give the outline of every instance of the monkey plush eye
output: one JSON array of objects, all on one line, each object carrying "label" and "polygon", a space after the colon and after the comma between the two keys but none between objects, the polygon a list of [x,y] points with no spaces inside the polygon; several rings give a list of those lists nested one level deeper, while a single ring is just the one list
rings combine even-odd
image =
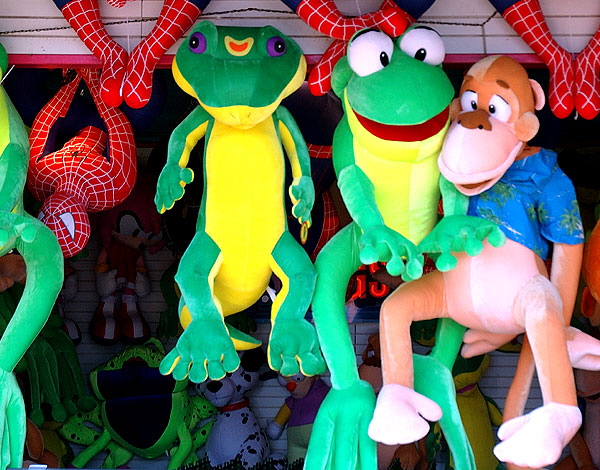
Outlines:
[{"label": "monkey plush eye", "polygon": [[478,96],[476,92],[468,90],[461,95],[460,99],[461,107],[462,111],[467,112],[473,111],[478,108],[477,99],[478,101]]},{"label": "monkey plush eye", "polygon": [[498,120],[502,122],[507,122],[510,118],[512,111],[510,105],[502,98],[498,95],[494,95],[490,100],[488,107],[488,110],[491,116]]},{"label": "monkey plush eye", "polygon": [[440,65],[443,61],[445,57],[445,47],[441,38],[437,32],[429,27],[419,26],[409,31],[401,38],[400,45],[401,50],[411,57],[430,65]]},{"label": "monkey plush eye", "polygon": [[355,73],[362,77],[372,74],[382,69],[388,65],[391,59],[394,47],[392,39],[383,33],[372,30],[359,33],[353,38],[348,47],[348,61],[350,66]]}]

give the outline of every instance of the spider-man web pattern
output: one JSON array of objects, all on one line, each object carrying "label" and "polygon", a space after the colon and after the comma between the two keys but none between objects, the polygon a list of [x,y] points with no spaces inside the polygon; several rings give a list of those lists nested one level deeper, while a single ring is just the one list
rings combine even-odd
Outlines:
[{"label": "spider-man web pattern", "polygon": [[71,0],[60,10],[79,37],[90,50],[102,63],[101,96],[104,102],[110,106],[118,106],[122,103],[121,88],[127,65],[127,52],[109,36],[101,19],[98,5],[96,0]]},{"label": "spider-man web pattern", "polygon": [[567,118],[575,108],[575,101],[573,91],[574,83],[574,66],[572,56],[555,41],[547,25],[538,0],[522,0],[512,5],[503,12],[503,17],[548,67],[550,74],[548,97],[550,108],[558,118]]},{"label": "spider-man web pattern", "polygon": [[[198,17],[209,0],[165,0],[154,28],[133,50],[129,58],[127,52],[109,36],[101,19],[97,0],[54,0],[65,18],[91,52],[101,61],[103,70],[101,81],[101,96],[105,103],[114,107],[119,106],[123,100],[132,108],[141,108],[147,104],[150,99],[152,90],[152,74],[157,63],[164,53],[185,33]],[[125,0],[108,0],[112,6],[121,7],[125,4]]]},{"label": "spider-man web pattern", "polygon": [[[41,219],[56,233],[66,258],[72,256],[84,249],[89,237],[89,227],[88,212],[97,212],[111,208],[122,202],[130,193],[137,177],[137,157],[132,127],[123,112],[104,103],[99,94],[99,70],[78,69],[76,78],[63,86],[38,114],[34,121],[30,138],[31,149],[28,176],[28,187],[36,199],[44,202],[40,211]],[[97,109],[108,130],[108,138],[104,131],[91,126],[85,127],[61,149],[47,154],[48,139],[60,116],[65,116],[82,78],[90,91]]]},{"label": "spider-man web pattern", "polygon": [[585,119],[594,119],[600,112],[600,82],[599,78],[600,66],[600,30],[598,30],[582,51],[577,55],[575,65],[575,80],[576,92],[575,99],[577,112]]},{"label": "spider-man web pattern", "polygon": [[133,50],[128,61],[126,77],[123,86],[123,96],[128,106],[138,109],[144,106],[150,99],[152,87],[152,75],[155,67],[159,60],[164,54],[193,24],[202,11],[195,5],[187,0],[165,0],[162,10],[152,31]]},{"label": "spider-man web pattern", "polygon": [[311,71],[308,78],[308,85],[312,94],[319,96],[328,92],[331,88],[331,74],[335,65],[344,54],[346,49],[346,45],[353,35],[361,29],[368,27],[376,27],[392,37],[396,37],[402,34],[408,25],[414,21],[412,17],[396,6],[393,0],[385,0],[378,11],[360,16],[351,18],[342,16],[332,1],[314,2],[307,0],[298,5],[297,14],[307,23],[319,31],[335,39]]}]

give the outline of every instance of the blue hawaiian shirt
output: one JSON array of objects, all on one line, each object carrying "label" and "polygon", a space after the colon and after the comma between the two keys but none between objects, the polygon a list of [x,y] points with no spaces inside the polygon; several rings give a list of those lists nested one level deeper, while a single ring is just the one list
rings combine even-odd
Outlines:
[{"label": "blue hawaiian shirt", "polygon": [[474,215],[491,220],[498,224],[507,237],[531,249],[543,259],[547,259],[550,243],[577,244],[584,242],[583,228],[574,187],[570,179],[558,166],[556,152],[542,149],[538,153],[515,162],[494,186],[480,194],[470,198],[468,215]]}]

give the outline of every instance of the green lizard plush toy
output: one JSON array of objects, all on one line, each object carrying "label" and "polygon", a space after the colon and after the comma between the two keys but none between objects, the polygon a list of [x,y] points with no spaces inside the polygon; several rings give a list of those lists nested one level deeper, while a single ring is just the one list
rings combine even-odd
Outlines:
[{"label": "green lizard plush toy", "polygon": [[298,45],[273,27],[223,27],[204,21],[197,25],[177,52],[172,66],[175,80],[183,90],[198,100],[199,104],[171,134],[167,162],[159,177],[155,202],[160,213],[169,209],[182,197],[185,185],[193,180],[193,171],[186,168],[192,148],[204,136],[204,187],[196,234],[182,257],[175,279],[181,292],[179,315],[184,330],[175,347],[161,363],[161,373],[172,373],[178,381],[187,376],[196,384],[208,378],[219,379],[239,366],[237,350],[257,347],[259,342],[224,323],[224,317],[248,308],[263,294],[273,272],[284,284],[273,303],[268,353],[269,365],[286,376],[300,371],[309,376],[325,371],[314,328],[304,317],[310,304],[315,282],[315,270],[307,254],[287,230],[284,196],[285,151],[289,159],[293,180],[289,191],[293,204],[293,214],[307,229],[314,200],[314,193],[307,147],[291,114],[279,103],[298,88],[305,78],[306,61]]},{"label": "green lizard plush toy", "polygon": [[[26,129],[18,113],[4,89],[0,86],[0,257],[15,249],[22,255],[26,266],[26,283],[21,299],[0,340],[0,442],[0,468],[21,467],[25,440],[26,418],[22,395],[12,371],[45,324],[62,286],[63,274],[63,256],[56,237],[42,222],[25,212],[23,205],[23,192],[26,181],[29,156],[29,142]],[[8,57],[5,48],[0,45],[0,78],[8,71]]]},{"label": "green lizard plush toy", "polygon": [[[331,469],[376,469],[376,446],[366,433],[374,410],[375,396],[369,384],[359,379],[355,354],[346,322],[344,306],[348,280],[361,264],[386,262],[389,273],[410,280],[421,277],[423,265],[422,250],[432,254],[439,269],[450,270],[457,262],[451,251],[465,251],[474,255],[483,248],[482,241],[489,235],[495,243],[502,243],[500,231],[494,224],[475,220],[465,215],[468,201],[440,177],[437,160],[449,123],[449,106],[455,91],[441,67],[445,52],[441,37],[430,28],[417,26],[409,29],[399,38],[393,39],[379,31],[364,30],[356,34],[348,45],[347,55],[338,62],[332,76],[333,91],[341,98],[345,113],[333,137],[333,160],[342,197],[353,220],[326,245],[317,258],[316,267],[318,275],[313,304],[313,314],[324,357],[331,373],[332,388],[322,404],[313,427],[305,468],[310,470]],[[415,385],[422,393],[438,402],[445,412],[441,424],[458,469],[474,469],[474,461],[456,406],[451,369],[461,344],[464,329],[453,322],[442,322],[438,329],[435,349],[429,357],[415,357]],[[437,225],[440,188],[444,199],[445,217]]]}]

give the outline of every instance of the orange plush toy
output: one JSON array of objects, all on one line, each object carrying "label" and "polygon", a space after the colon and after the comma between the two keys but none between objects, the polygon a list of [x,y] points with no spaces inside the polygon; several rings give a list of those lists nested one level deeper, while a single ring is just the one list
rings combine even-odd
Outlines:
[{"label": "orange plush toy", "polygon": [[[576,296],[583,249],[583,231],[573,185],[556,163],[556,153],[544,149],[527,147],[526,143],[537,134],[539,123],[534,111],[543,107],[545,100],[540,84],[529,79],[524,68],[510,57],[492,55],[476,63],[465,75],[458,99],[452,105],[453,120],[438,161],[442,176],[470,199],[463,207],[467,214],[495,221],[507,237],[506,243],[497,249],[485,241],[477,256],[454,253],[458,263],[452,271],[429,273],[420,279],[401,285],[382,305],[380,327],[384,386],[379,395],[369,434],[373,439],[390,444],[415,441],[430,429],[425,417],[436,420],[441,414],[437,404],[414,391],[410,326],[412,321],[449,317],[472,331],[467,338],[471,342],[462,355],[474,355],[492,349],[518,334],[527,333],[516,374],[518,378],[508,395],[503,425],[497,430],[500,442],[493,451],[499,460],[520,466],[538,468],[555,463],[580,426],[582,418],[577,402],[570,352],[566,343],[574,334],[572,327],[567,329]],[[522,417],[534,363],[537,370],[544,401],[542,406]],[[551,277],[542,263],[553,244]]]}]

